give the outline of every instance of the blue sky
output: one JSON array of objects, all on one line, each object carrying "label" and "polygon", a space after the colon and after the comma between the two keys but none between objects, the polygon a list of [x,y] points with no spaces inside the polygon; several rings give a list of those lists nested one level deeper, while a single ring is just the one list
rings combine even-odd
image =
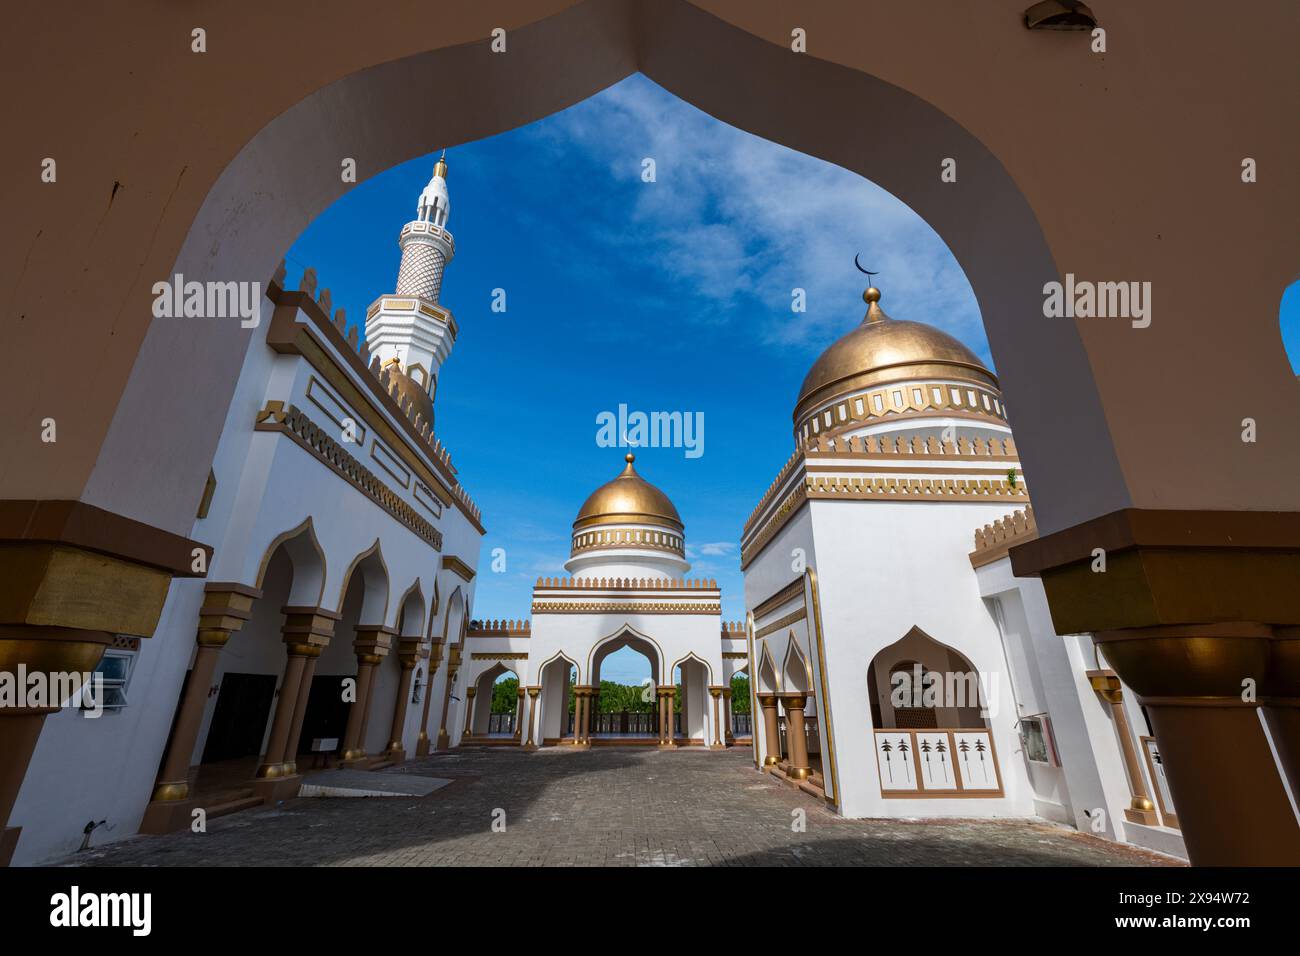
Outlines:
[{"label": "blue sky", "polygon": [[[903,203],[857,175],[722,124],[638,75],[532,125],[448,150],[451,228],[458,250],[443,280],[442,301],[457,317],[460,335],[439,380],[435,425],[487,526],[473,615],[478,618],[528,618],[531,588],[537,577],[563,574],[572,520],[586,495],[620,471],[624,450],[596,446],[596,415],[625,403],[631,410],[704,413],[704,454],[688,459],[682,449],[637,449],[637,470],[669,495],[683,517],[693,576],[716,578],[722,587],[724,620],[744,617],[738,543],[743,522],[792,450],[791,411],[803,376],[820,351],[861,320],[863,278],[852,265],[855,253],[875,272],[889,314],[928,322],[955,334],[990,362],[977,302],[961,269],[939,236]],[[310,264],[355,324],[375,297],[393,291],[399,259],[396,236],[411,217],[436,156],[409,161],[359,184],[314,221],[288,253],[290,283]],[[1300,282],[1288,290],[1283,305],[1288,353],[1300,355]],[[641,658],[620,652],[606,664],[606,678],[635,680],[647,672]],[[507,571],[493,574],[488,557],[497,546],[506,550]],[[491,312],[493,289],[506,291],[507,311]],[[791,311],[794,288],[806,289],[806,312]],[[641,178],[646,158],[655,162],[655,182]]]}]

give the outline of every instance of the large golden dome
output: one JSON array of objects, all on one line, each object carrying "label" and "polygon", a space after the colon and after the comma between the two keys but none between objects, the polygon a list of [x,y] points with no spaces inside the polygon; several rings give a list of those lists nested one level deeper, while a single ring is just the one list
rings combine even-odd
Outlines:
[{"label": "large golden dome", "polygon": [[625,458],[627,465],[619,476],[596,489],[582,505],[573,526],[577,530],[600,524],[621,523],[658,525],[682,532],[683,524],[677,511],[666,495],[638,475],[633,466],[635,456],[629,453]]},{"label": "large golden dome", "polygon": [[839,398],[885,382],[928,379],[965,382],[988,388],[998,389],[997,378],[970,349],[953,336],[924,323],[890,318],[878,305],[880,294],[873,286],[863,294],[870,307],[862,323],[827,348],[809,370],[802,384],[794,412],[796,427],[810,414]]}]

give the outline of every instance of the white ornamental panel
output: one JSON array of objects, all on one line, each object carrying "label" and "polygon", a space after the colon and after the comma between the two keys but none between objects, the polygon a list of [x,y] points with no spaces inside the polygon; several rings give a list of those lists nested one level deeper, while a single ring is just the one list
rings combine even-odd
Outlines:
[{"label": "white ornamental panel", "polygon": [[915,744],[920,770],[921,787],[926,790],[957,790],[953,761],[952,746],[948,732],[916,732],[915,737]]},{"label": "white ornamental panel", "polygon": [[956,763],[960,776],[962,788],[966,790],[989,790],[996,791],[1000,789],[999,780],[992,747],[991,734],[987,731],[954,731],[952,735],[955,751]]},{"label": "white ornamental panel", "polygon": [[910,734],[904,732],[878,731],[875,735],[876,748],[882,791],[894,790],[913,791],[917,789],[912,739]]}]

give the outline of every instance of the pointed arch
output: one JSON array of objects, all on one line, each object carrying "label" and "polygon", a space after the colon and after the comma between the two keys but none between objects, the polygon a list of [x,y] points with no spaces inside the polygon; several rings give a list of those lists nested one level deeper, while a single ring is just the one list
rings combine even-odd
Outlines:
[{"label": "pointed arch", "polygon": [[575,679],[575,683],[581,683],[581,670],[577,662],[566,654],[562,650],[557,652],[540,664],[537,671],[537,678],[540,684],[542,674],[546,668],[553,664],[558,660],[566,660],[575,670],[576,674]]},{"label": "pointed arch", "polygon": [[[934,638],[918,626],[912,626],[901,638],[878,651],[867,666],[868,694],[874,726],[939,726],[980,728],[989,726],[982,677],[968,657],[956,648]],[[898,686],[894,682],[895,673],[900,674]],[[902,694],[902,700],[894,699],[896,691]]]},{"label": "pointed arch", "polygon": [[705,668],[708,684],[713,685],[714,681],[713,671],[711,665],[692,651],[688,653],[673,663],[667,674],[667,679],[670,683],[678,667],[688,662],[693,661],[697,662]]},{"label": "pointed arch", "polygon": [[283,548],[293,567],[293,579],[290,595],[290,602],[304,606],[320,606],[323,599],[327,567],[325,554],[314,530],[313,518],[309,515],[303,522],[273,539],[261,558],[254,586],[261,590],[270,561],[278,549]]},{"label": "pointed arch", "polygon": [[811,669],[806,656],[803,652],[793,631],[789,635],[786,654],[782,664],[783,685],[790,691],[810,692],[813,686]]},{"label": "pointed arch", "polygon": [[[464,600],[459,584],[448,598],[446,608],[443,615],[441,640],[435,639],[435,643],[440,643],[448,645],[455,643],[450,639],[449,628],[451,615],[454,609],[464,604]],[[460,629],[459,624],[457,628],[459,634]]]},{"label": "pointed arch", "polygon": [[[597,640],[589,651],[587,663],[589,675],[594,675],[598,653],[602,659],[620,648],[615,647],[602,654],[599,653],[604,646],[617,642],[630,646],[635,641],[649,645],[655,656],[652,666],[652,675],[656,684],[661,684],[671,677],[671,670],[666,677],[663,671],[666,659],[662,648],[654,638],[627,624],[622,624],[612,632]],[[645,649],[632,647],[645,655]]]},{"label": "pointed arch", "polygon": [[[420,580],[417,578],[402,595],[398,602],[398,618],[394,621],[394,625],[401,624],[399,636],[405,638],[420,637],[425,627],[425,601]],[[413,612],[417,616],[413,625],[410,617]]]},{"label": "pointed arch", "polygon": [[427,616],[426,641],[434,642],[434,627],[437,622],[439,613],[441,608],[440,587],[436,575],[433,584],[430,608]]},{"label": "pointed arch", "polygon": [[389,571],[383,555],[380,541],[377,537],[370,547],[354,557],[344,575],[334,610],[341,612],[354,572],[360,570],[365,590],[358,624],[383,623],[387,618],[390,594],[389,581]]},{"label": "pointed arch", "polygon": [[754,684],[755,691],[765,693],[777,693],[781,690],[780,673],[776,668],[771,655],[769,645],[764,641],[757,666],[757,679]]}]

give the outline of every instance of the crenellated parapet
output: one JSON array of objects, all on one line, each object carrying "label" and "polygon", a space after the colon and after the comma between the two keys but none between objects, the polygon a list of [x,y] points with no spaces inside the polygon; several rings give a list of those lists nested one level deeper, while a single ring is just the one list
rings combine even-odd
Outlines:
[{"label": "crenellated parapet", "polygon": [[[434,433],[433,424],[407,390],[402,389],[394,368],[381,366],[378,356],[372,356],[366,342],[360,339],[356,325],[348,326],[344,308],[333,309],[330,289],[318,289],[318,276],[313,268],[305,268],[296,291],[284,289],[286,268],[282,261],[268,286],[267,295],[278,306],[291,306],[306,316],[313,326],[347,361],[346,371],[379,400],[380,405],[403,424],[404,436],[440,473],[450,494],[460,509],[482,531],[481,511],[458,481],[450,453]],[[267,336],[267,344],[278,352],[302,354],[311,361],[293,328],[283,326],[274,320]]]},{"label": "crenellated parapet", "polygon": [[467,632],[469,637],[490,637],[527,638],[531,636],[531,619],[504,620],[474,620],[470,621]]},{"label": "crenellated parapet", "polygon": [[744,621],[723,621],[721,628],[721,638],[724,640],[746,640],[746,635]]},{"label": "crenellated parapet", "polygon": [[979,567],[993,562],[1007,555],[1011,546],[1036,539],[1038,534],[1032,506],[1027,506],[974,531],[974,549],[969,555],[972,567]]},{"label": "crenellated parapet", "polygon": [[997,460],[1019,460],[1013,439],[958,438],[955,442],[951,440],[941,440],[937,437],[880,435],[882,436],[822,437],[808,447],[807,457],[840,456],[869,457],[912,457],[989,458]]}]

